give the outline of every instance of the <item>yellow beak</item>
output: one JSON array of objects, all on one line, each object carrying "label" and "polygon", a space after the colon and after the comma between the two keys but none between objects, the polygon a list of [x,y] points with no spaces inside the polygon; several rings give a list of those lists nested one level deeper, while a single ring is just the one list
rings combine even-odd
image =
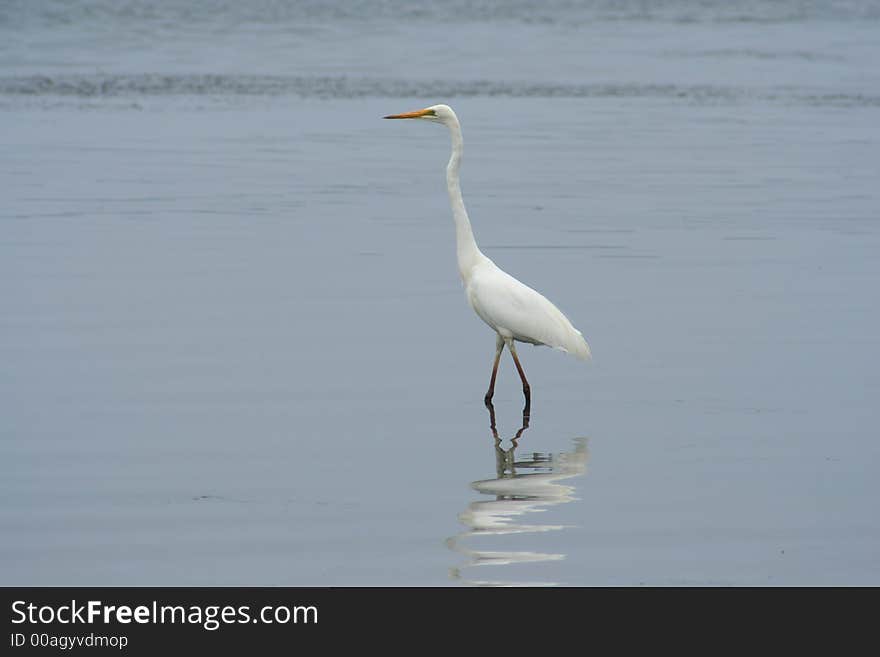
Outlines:
[{"label": "yellow beak", "polygon": [[434,110],[430,109],[424,109],[416,111],[382,117],[385,119],[404,119],[419,118],[425,116],[434,116],[435,114]]}]

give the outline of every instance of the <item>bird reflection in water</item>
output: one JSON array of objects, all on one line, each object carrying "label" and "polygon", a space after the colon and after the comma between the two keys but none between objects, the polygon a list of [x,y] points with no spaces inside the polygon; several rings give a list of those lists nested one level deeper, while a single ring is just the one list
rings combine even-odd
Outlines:
[{"label": "bird reflection in water", "polygon": [[494,581],[474,579],[467,575],[477,566],[493,565],[498,566],[564,560],[565,554],[528,551],[492,551],[474,548],[472,544],[484,541],[485,537],[558,531],[564,529],[566,525],[532,524],[530,514],[543,511],[552,506],[570,502],[576,499],[574,487],[559,482],[584,474],[588,457],[586,438],[577,438],[571,451],[554,454],[531,453],[527,456],[516,457],[518,442],[529,425],[529,417],[524,414],[522,425],[511,440],[509,448],[504,449],[496,427],[494,407],[488,402],[491,432],[494,442],[496,461],[496,478],[471,482],[472,488],[483,495],[495,497],[491,499],[473,501],[458,517],[467,530],[447,539],[447,544],[450,549],[468,558],[467,562],[451,570],[451,576],[469,584],[489,586],[553,586],[560,582]]}]

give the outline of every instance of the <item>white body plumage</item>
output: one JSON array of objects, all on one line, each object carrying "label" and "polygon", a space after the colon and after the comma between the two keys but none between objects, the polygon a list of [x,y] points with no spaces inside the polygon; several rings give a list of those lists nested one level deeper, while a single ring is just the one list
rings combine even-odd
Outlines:
[{"label": "white body plumage", "polygon": [[468,302],[479,317],[503,338],[538,345],[546,345],[569,353],[581,359],[588,359],[591,355],[590,348],[582,335],[556,306],[542,295],[497,267],[492,260],[483,255],[482,261],[473,267],[464,282]]}]

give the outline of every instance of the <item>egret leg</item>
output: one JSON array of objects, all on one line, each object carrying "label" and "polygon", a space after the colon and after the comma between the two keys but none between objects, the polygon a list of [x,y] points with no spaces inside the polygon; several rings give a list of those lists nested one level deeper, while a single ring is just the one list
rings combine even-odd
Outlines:
[{"label": "egret leg", "polygon": [[489,388],[484,398],[486,404],[491,406],[491,401],[494,395],[494,388],[500,359],[505,343],[504,339],[499,334],[496,339],[496,352],[491,376]]},{"label": "egret leg", "polygon": [[485,404],[489,412],[490,418],[490,429],[492,433],[494,439],[496,443],[500,443],[501,440],[499,436],[497,431],[495,415],[495,411],[493,403],[489,400]]},{"label": "egret leg", "polygon": [[530,387],[525,375],[522,367],[518,359],[513,340],[509,338],[506,342],[512,356],[523,385],[523,392],[525,399],[525,405],[523,411],[523,416],[525,420],[530,414]]}]

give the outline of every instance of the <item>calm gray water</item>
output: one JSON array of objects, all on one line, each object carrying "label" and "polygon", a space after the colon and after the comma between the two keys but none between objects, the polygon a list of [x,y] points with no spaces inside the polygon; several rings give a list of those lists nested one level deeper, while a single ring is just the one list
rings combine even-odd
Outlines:
[{"label": "calm gray water", "polygon": [[[877,424],[880,401],[880,230],[880,5],[876,2],[547,2],[288,2],[36,2],[9,0],[0,11],[0,584],[357,585],[559,584],[672,585],[880,584],[880,445]],[[531,425],[522,429],[519,378],[505,355],[496,394],[496,438],[483,403],[495,338],[466,305],[458,278],[443,175],[450,142],[443,128],[378,118],[440,102],[455,106],[465,132],[464,193],[480,246],[501,266],[553,299],[590,340],[595,359],[587,365],[547,349],[519,349],[533,389]]]}]

